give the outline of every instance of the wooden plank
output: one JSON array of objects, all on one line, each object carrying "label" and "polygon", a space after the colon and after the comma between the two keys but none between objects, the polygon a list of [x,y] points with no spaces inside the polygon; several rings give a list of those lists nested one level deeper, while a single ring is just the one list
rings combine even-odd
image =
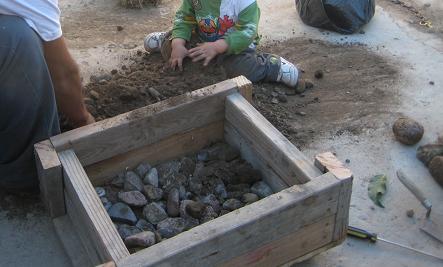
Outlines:
[{"label": "wooden plank", "polygon": [[261,266],[265,267],[270,266],[279,266],[293,259],[304,255],[308,251],[315,250],[331,242],[335,216],[332,215],[312,224],[306,226],[299,230],[289,234],[278,240],[266,244],[249,253],[242,255],[222,264],[221,266],[230,267],[241,267],[246,266],[250,267]]},{"label": "wooden plank", "polygon": [[138,252],[118,262],[116,266],[215,266],[241,255],[248,253],[256,248],[283,238],[289,234],[301,230],[307,225],[319,221],[336,213],[338,195],[341,183],[329,173],[304,185],[296,185],[252,204],[208,222],[149,248]]},{"label": "wooden plank", "polygon": [[65,208],[63,190],[63,186],[62,167],[56,152],[49,140],[46,140],[34,145],[34,152],[39,181],[41,197],[44,204],[51,218],[59,217],[66,213]]},{"label": "wooden plank", "polygon": [[72,266],[93,266],[93,264],[86,253],[80,240],[75,231],[73,231],[74,227],[68,215],[64,215],[53,219],[54,227],[59,238],[66,253],[70,259]]},{"label": "wooden plank", "polygon": [[352,177],[353,175],[350,169],[346,168],[342,162],[338,160],[332,152],[324,152],[326,153],[322,153],[315,156],[315,166],[320,169],[323,173],[325,173],[329,171],[333,173],[336,177],[340,179],[344,179]]},{"label": "wooden plank", "polygon": [[284,264],[279,267],[293,267],[297,266],[294,264],[300,263],[309,259],[313,257],[334,247],[339,245],[333,242],[330,242],[324,246],[317,249],[315,249],[306,254],[299,257],[294,260]]},{"label": "wooden plank", "polygon": [[220,120],[224,119],[224,102],[227,95],[240,91],[235,80],[230,79],[214,85],[144,107],[115,117],[73,130],[51,138],[53,144],[57,151],[61,151],[70,148],[74,149],[81,163],[86,166],[159,141],[178,133],[201,127]]},{"label": "wooden plank", "polygon": [[152,165],[165,161],[170,160],[189,154],[194,153],[214,142],[223,140],[223,121],[219,121],[200,128],[194,129],[183,133],[177,134],[153,144],[148,145],[114,157],[109,159],[89,166],[85,168],[87,172],[92,184],[96,186],[104,184],[111,179],[117,174],[127,168],[131,169],[137,166],[140,162],[144,161],[148,162]]},{"label": "wooden plank", "polygon": [[231,123],[234,127],[245,139],[249,140],[252,146],[272,169],[289,185],[304,183],[308,182],[313,178],[321,175],[321,172],[286,138],[268,121],[252,106],[239,94],[234,94],[227,97],[226,104],[226,120]]},{"label": "wooden plank", "polygon": [[253,86],[251,82],[245,77],[244,76],[240,76],[238,77],[233,79],[233,80],[237,85],[240,90],[240,94],[249,102],[252,103],[252,96]]},{"label": "wooden plank", "polygon": [[339,243],[345,240],[347,234],[347,230],[349,218],[349,213],[350,205],[352,190],[352,182],[353,178],[351,177],[341,179],[341,185],[336,217],[335,222],[335,227],[334,231],[333,240]]},{"label": "wooden plank", "polygon": [[63,167],[66,198],[72,202],[72,208],[68,209],[68,213],[74,210],[74,215],[78,221],[78,225],[82,226],[76,230],[86,231],[86,235],[94,246],[100,257],[101,262],[110,261],[117,261],[129,255],[129,253],[107,213],[96,193],[86,173],[80,163],[73,150],[70,149],[59,153],[59,157]]},{"label": "wooden plank", "polygon": [[224,129],[225,133],[225,140],[226,142],[240,151],[242,158],[249,162],[255,169],[259,170],[262,176],[264,181],[272,188],[274,192],[278,192],[289,187],[287,183],[273,171],[271,167],[266,163],[254,149],[250,141],[246,140],[229,122],[225,121]]}]

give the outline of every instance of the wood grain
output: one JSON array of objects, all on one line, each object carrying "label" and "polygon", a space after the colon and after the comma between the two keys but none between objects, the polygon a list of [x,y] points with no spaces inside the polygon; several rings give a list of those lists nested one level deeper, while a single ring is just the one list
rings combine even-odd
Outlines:
[{"label": "wood grain", "polygon": [[321,172],[286,138],[268,121],[252,106],[239,94],[233,94],[227,97],[226,104],[226,119],[245,139],[249,140],[251,146],[278,175],[289,185],[299,184],[308,182],[313,178],[321,175]]}]

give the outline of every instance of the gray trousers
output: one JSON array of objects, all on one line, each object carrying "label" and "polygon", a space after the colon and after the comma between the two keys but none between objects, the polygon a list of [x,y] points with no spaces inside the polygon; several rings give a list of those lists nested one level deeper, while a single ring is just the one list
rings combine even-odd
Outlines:
[{"label": "gray trousers", "polygon": [[[280,69],[281,62],[280,57],[272,54],[264,53],[259,53],[254,49],[248,48],[239,54],[233,55],[219,55],[215,61],[222,66],[229,78],[233,78],[242,75],[249,79],[252,82],[261,82],[259,81],[273,82],[277,81],[278,74]],[[171,31],[166,34],[165,41],[162,45],[161,52],[164,59],[169,60],[171,53]],[[190,43],[187,44],[188,48],[195,45],[199,40],[197,35],[193,33]]]},{"label": "gray trousers", "polygon": [[60,133],[56,104],[52,82],[44,57],[41,39],[27,24],[23,19],[15,16],[0,15],[0,187],[13,190],[25,190],[38,188],[38,182],[33,152],[33,144]]}]

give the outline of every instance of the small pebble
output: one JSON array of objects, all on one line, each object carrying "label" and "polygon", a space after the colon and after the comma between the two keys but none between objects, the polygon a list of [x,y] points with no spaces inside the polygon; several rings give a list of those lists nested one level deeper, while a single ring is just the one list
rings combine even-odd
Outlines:
[{"label": "small pebble", "polygon": [[271,103],[276,104],[280,103],[279,102],[277,98],[273,97],[271,100]]},{"label": "small pebble", "polygon": [[205,205],[199,202],[195,201],[189,201],[185,209],[187,214],[196,219],[201,219],[202,215],[203,217],[203,213],[205,206]]},{"label": "small pebble", "polygon": [[153,232],[149,231],[144,231],[146,232],[137,233],[137,234],[126,237],[124,241],[125,245],[130,248],[135,247],[143,247],[145,248],[154,245],[156,242],[155,234]]},{"label": "small pebble", "polygon": [[143,187],[143,193],[146,197],[147,199],[151,201],[155,201],[160,200],[163,196],[163,191],[162,189],[149,184]]},{"label": "small pebble", "polygon": [[106,196],[106,192],[104,188],[102,187],[96,187],[95,190],[99,198],[104,197]]},{"label": "small pebble", "polygon": [[430,81],[429,83],[430,85],[434,85],[435,84],[434,81]]},{"label": "small pebble", "polygon": [[158,231],[162,237],[166,238],[170,238],[184,231],[185,229],[185,220],[182,218],[168,218],[158,223],[157,227]]},{"label": "small pebble", "polygon": [[236,199],[227,199],[223,204],[223,209],[225,209],[231,211],[238,209],[244,206],[244,204],[240,201]]},{"label": "small pebble", "polygon": [[116,27],[117,31],[121,31],[125,28],[124,27],[119,25],[117,26]]},{"label": "small pebble", "polygon": [[101,197],[100,199],[103,205],[107,211],[109,210],[112,205],[112,203],[105,197]]},{"label": "small pebble", "polygon": [[123,188],[125,179],[125,177],[124,173],[121,173],[118,175],[111,181],[111,185],[112,185],[119,188]]},{"label": "small pebble", "polygon": [[279,101],[283,103],[287,103],[288,101],[287,96],[282,94],[280,94],[280,96],[279,94],[277,98],[278,100]]},{"label": "small pebble", "polygon": [[222,216],[231,212],[228,210],[223,209],[222,211],[221,209],[219,216]]},{"label": "small pebble", "polygon": [[114,75],[118,73],[118,70],[114,69],[112,71],[111,69],[111,74]]},{"label": "small pebble", "polygon": [[176,188],[172,188],[174,189],[171,189],[168,195],[167,202],[167,211],[168,215],[172,217],[176,217],[180,215],[180,199],[179,192]]},{"label": "small pebble", "polygon": [[151,168],[145,176],[143,180],[143,183],[147,185],[149,184],[155,187],[158,187],[159,185],[159,183],[158,172],[156,168]]},{"label": "small pebble", "polygon": [[127,237],[138,233],[142,232],[138,227],[125,224],[123,224],[118,226],[117,230],[119,234],[123,240]]},{"label": "small pebble", "polygon": [[345,161],[348,165],[350,163],[350,159],[346,159]]},{"label": "small pebble", "polygon": [[217,198],[214,194],[210,194],[202,198],[202,202],[207,205],[211,206],[216,213],[220,212],[221,207],[220,204],[219,200]]},{"label": "small pebble", "polygon": [[154,232],[155,230],[155,226],[143,219],[139,219],[136,224],[135,226],[141,230],[142,231],[149,231]]},{"label": "small pebble", "polygon": [[119,192],[118,195],[119,200],[131,206],[140,207],[141,207],[147,204],[147,200],[146,198],[141,192],[137,191],[130,191],[126,192]]},{"label": "small pebble", "polygon": [[124,190],[127,191],[142,191],[143,189],[144,184],[143,183],[139,176],[134,172],[132,171],[128,171],[125,175]]},{"label": "small pebble", "polygon": [[154,202],[155,203],[151,203],[145,206],[143,210],[143,214],[147,221],[155,225],[162,221],[168,217],[164,209],[158,204]]},{"label": "small pebble", "polygon": [[316,72],[315,70],[314,77],[318,79],[324,78],[323,77],[324,75],[322,70],[317,70]]},{"label": "small pebble", "polygon": [[257,195],[253,193],[246,193],[242,195],[242,202],[246,204],[250,204],[259,200],[259,199],[258,195]]},{"label": "small pebble", "polygon": [[90,90],[89,93],[90,97],[95,100],[98,100],[100,97],[99,93],[93,90]]},{"label": "small pebble", "polygon": [[409,210],[408,209],[406,213],[407,217],[411,218],[414,217],[414,210],[412,209]]},{"label": "small pebble", "polygon": [[256,182],[251,188],[251,192],[257,195],[261,198],[264,198],[273,194],[273,192],[271,188],[264,182],[262,181],[258,181],[260,182]]},{"label": "small pebble", "polygon": [[108,209],[108,213],[110,217],[113,221],[118,222],[125,223],[133,225],[137,222],[137,217],[129,206],[123,203],[119,202],[111,206],[109,210]]},{"label": "small pebble", "polygon": [[140,177],[145,177],[145,176],[151,168],[151,166],[147,163],[143,163],[139,164],[136,168],[135,171],[139,176]]},{"label": "small pebble", "polygon": [[204,223],[212,220],[218,217],[218,215],[213,209],[211,206],[206,206],[203,212],[202,217],[200,221],[202,223]]}]

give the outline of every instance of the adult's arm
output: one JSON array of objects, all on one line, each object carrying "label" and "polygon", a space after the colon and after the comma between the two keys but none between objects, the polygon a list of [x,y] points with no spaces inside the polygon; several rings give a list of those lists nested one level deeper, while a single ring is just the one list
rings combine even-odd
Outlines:
[{"label": "adult's arm", "polygon": [[84,104],[82,86],[80,77],[79,68],[69,52],[63,36],[55,40],[46,42],[43,43],[45,58],[50,72],[54,87],[57,102],[60,112],[63,113],[74,127],[80,127],[94,122],[94,118],[92,116],[87,110]]}]

